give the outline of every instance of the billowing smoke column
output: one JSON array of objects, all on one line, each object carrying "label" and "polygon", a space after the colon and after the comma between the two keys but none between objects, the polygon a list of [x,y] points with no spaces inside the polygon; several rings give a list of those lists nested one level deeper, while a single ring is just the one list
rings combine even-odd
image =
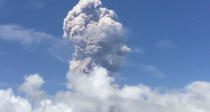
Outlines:
[{"label": "billowing smoke column", "polygon": [[110,72],[116,72],[119,68],[121,64],[121,60],[124,55],[132,50],[122,43],[125,41],[124,33],[124,29],[122,26],[122,24],[117,21],[117,17],[114,11],[103,8],[100,0],[80,0],[78,4],[70,11],[64,21],[64,27],[63,25],[64,33],[64,38],[70,39],[74,43],[75,51],[73,55],[73,59],[70,63],[70,71],[77,73],[85,73],[87,74],[91,72],[95,66],[100,66],[107,69]]}]

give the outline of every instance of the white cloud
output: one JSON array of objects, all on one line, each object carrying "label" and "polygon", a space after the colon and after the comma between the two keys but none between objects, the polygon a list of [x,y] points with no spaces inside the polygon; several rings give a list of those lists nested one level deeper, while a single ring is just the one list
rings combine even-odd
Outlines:
[{"label": "white cloud", "polygon": [[174,48],[176,46],[172,43],[173,42],[167,39],[162,39],[164,40],[161,40],[156,43],[157,47],[162,48]]},{"label": "white cloud", "polygon": [[0,25],[0,39],[9,41],[13,41],[18,42],[24,45],[26,45],[34,43],[38,43],[42,40],[46,39],[50,39],[54,36],[41,32],[37,32],[36,30],[32,29],[27,29],[17,25]]},{"label": "white cloud", "polygon": [[156,67],[151,65],[145,65],[141,67],[143,71],[144,71],[148,72],[157,77],[161,78],[165,78],[165,74],[160,70]]},{"label": "white cloud", "polygon": [[3,90],[0,89],[0,112],[31,112],[31,108],[32,109],[30,104],[26,99],[19,97],[14,96],[14,95],[11,89]]},{"label": "white cloud", "polygon": [[[37,46],[41,45],[45,45],[43,46],[42,46],[41,50],[45,50],[45,52],[49,52],[50,54],[51,55],[60,61],[68,63],[72,56],[71,55],[73,51],[73,47],[71,42],[69,40],[63,39],[59,39],[54,37],[54,36],[44,32],[40,32],[34,29],[29,28],[25,28],[21,26],[17,25],[0,25],[0,39],[2,40],[11,42],[15,42],[22,45],[26,48],[29,48],[30,51],[31,46],[35,46],[35,48],[40,48]],[[0,55],[6,54],[6,52],[0,51]]]},{"label": "white cloud", "polygon": [[58,107],[64,110],[70,110],[66,112],[85,112],[83,111],[90,112],[137,112],[141,111],[146,112],[201,112],[208,112],[209,108],[210,100],[210,83],[206,82],[195,82],[186,86],[185,88],[178,90],[169,90],[164,93],[162,93],[157,90],[144,85],[131,86],[125,85],[121,89],[113,87],[112,84],[114,80],[113,77],[108,76],[108,72],[102,68],[95,68],[91,75],[71,74],[71,73],[67,75],[69,80],[69,84],[68,84],[72,91],[63,92],[59,92],[56,96],[56,100],[51,100],[44,104],[39,108],[41,111],[39,112],[49,112],[44,110],[47,106],[52,112],[53,108],[57,109]]},{"label": "white cloud", "polygon": [[43,78],[38,75],[40,74],[33,74],[25,77],[25,82],[20,86],[19,90],[24,92],[30,100],[36,101],[36,103],[40,101],[42,101],[40,100],[47,97],[47,96],[45,92],[41,90],[40,89],[43,84],[44,84],[44,80],[42,79]]},{"label": "white cloud", "polygon": [[[15,96],[10,90],[0,90],[0,110],[7,110],[7,112],[85,112],[137,112],[141,111],[146,112],[208,112],[210,108],[210,83],[208,82],[197,81],[190,84],[181,89],[177,90],[168,90],[164,92],[158,89],[152,88],[148,86],[141,84],[134,86],[125,85],[119,88],[113,86],[114,82],[114,78],[108,75],[108,71],[104,68],[96,67],[93,72],[88,75],[76,74],[69,72],[67,75],[68,81],[69,81],[67,85],[70,90],[64,91],[58,91],[56,95],[47,98],[45,97],[41,99],[38,105],[33,106],[33,110],[30,111],[32,105],[34,101],[32,99],[29,104],[27,99]],[[40,76],[36,75],[32,75],[27,78],[24,84],[31,85],[28,87],[36,88],[40,88],[44,81]]]}]

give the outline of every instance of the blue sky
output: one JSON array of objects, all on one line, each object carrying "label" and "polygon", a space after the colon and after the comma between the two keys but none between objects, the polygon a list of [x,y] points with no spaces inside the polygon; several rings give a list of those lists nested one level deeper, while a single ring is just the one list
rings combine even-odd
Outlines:
[{"label": "blue sky", "polygon": [[[209,9],[210,1],[206,0],[199,1],[197,0],[178,0],[174,1],[162,0],[103,0],[103,5],[110,9],[114,10],[117,14],[120,22],[128,29],[127,40],[126,44],[134,50],[124,59],[124,65],[116,77],[117,82],[121,84],[129,84],[133,85],[141,83],[154,87],[180,88],[187,84],[197,80],[206,81],[210,81],[210,68],[209,70],[210,62],[209,55],[210,57],[210,21]],[[9,26],[13,25],[26,32],[29,31],[36,36],[26,35],[23,35],[23,38],[30,36],[33,38],[40,38],[38,36],[51,36],[58,39],[56,40],[44,41],[36,43],[24,43],[20,40],[9,39],[5,39],[5,37],[0,37],[0,88],[15,88],[24,81],[24,76],[34,73],[39,73],[47,82],[44,86],[48,91],[53,93],[58,89],[66,87],[62,85],[66,80],[66,73],[68,70],[68,62],[66,62],[66,58],[71,58],[71,44],[63,45],[63,42],[59,43],[53,41],[61,41],[63,33],[62,27],[63,25],[63,21],[69,10],[79,1],[75,0],[21,0],[17,1],[5,0],[0,0],[0,26],[4,25]],[[37,33],[42,31],[42,34]],[[53,53],[51,48],[53,48]]]}]

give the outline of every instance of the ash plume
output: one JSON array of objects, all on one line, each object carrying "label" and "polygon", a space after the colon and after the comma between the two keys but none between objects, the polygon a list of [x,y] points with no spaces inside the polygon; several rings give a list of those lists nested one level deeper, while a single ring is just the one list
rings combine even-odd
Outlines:
[{"label": "ash plume", "polygon": [[73,59],[70,63],[70,71],[77,73],[84,73],[88,74],[92,71],[94,67],[99,66],[105,68],[110,72],[117,72],[121,64],[121,60],[125,54],[126,54],[132,50],[125,45],[124,46],[125,35],[125,31],[121,23],[118,22],[117,17],[114,11],[103,8],[100,0],[80,0],[78,4],[69,12],[67,16],[64,20],[64,23],[63,27],[64,33],[63,37],[69,39],[74,43],[75,51],[73,55]]}]

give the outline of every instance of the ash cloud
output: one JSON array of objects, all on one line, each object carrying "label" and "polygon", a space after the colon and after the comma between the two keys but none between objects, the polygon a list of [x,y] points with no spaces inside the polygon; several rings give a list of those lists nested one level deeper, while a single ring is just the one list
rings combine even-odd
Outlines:
[{"label": "ash cloud", "polygon": [[64,38],[70,39],[74,43],[75,51],[73,55],[73,59],[70,63],[70,67],[71,71],[78,73],[90,73],[95,66],[100,66],[106,68],[110,72],[117,72],[120,67],[121,63],[121,59],[122,59],[124,55],[132,50],[124,44],[125,38],[125,31],[121,23],[117,21],[117,17],[114,11],[104,8],[100,0],[80,0],[78,4],[70,11],[64,21],[63,29],[64,31]]}]

